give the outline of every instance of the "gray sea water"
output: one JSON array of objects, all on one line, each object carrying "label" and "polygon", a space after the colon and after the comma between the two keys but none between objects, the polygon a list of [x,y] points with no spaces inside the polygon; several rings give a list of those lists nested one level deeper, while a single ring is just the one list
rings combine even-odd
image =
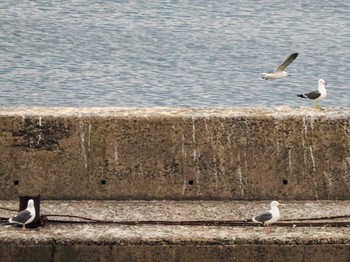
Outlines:
[{"label": "gray sea water", "polygon": [[[317,79],[324,78],[328,83],[328,96],[319,105],[325,107],[350,107],[350,1],[272,1],[244,1],[238,0],[216,1],[163,1],[61,0],[8,0],[0,2],[0,106],[175,106],[211,107],[272,106],[312,106],[313,102],[298,98],[296,94],[317,89]],[[299,52],[299,57],[286,69],[292,76],[281,80],[265,81],[260,79],[260,73],[274,69],[292,52]]]}]

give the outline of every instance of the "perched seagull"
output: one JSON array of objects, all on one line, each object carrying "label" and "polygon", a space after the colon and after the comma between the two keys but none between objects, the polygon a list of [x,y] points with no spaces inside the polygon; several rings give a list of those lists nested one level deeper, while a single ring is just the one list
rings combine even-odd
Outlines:
[{"label": "perched seagull", "polygon": [[270,72],[261,74],[261,78],[265,80],[276,79],[280,79],[285,77],[290,76],[286,71],[284,71],[286,67],[290,64],[297,58],[298,54],[299,53],[293,53],[280,65],[278,67],[275,71]]},{"label": "perched seagull", "polygon": [[32,199],[31,198],[28,202],[27,208],[26,209],[19,212],[14,216],[9,219],[8,222],[12,224],[16,224],[23,225],[23,228],[25,228],[25,225],[31,223],[34,219],[36,214],[34,206],[34,200]]},{"label": "perched seagull", "polygon": [[326,81],[322,79],[319,79],[318,82],[318,91],[313,91],[308,93],[296,95],[299,97],[304,98],[308,98],[314,100],[315,100],[315,108],[319,109],[318,102],[318,101],[323,99],[325,98],[327,94],[325,86],[327,85]]},{"label": "perched seagull", "polygon": [[278,207],[276,206],[281,205],[276,201],[272,201],[270,205],[271,207],[271,209],[267,212],[263,213],[252,218],[252,221],[256,223],[260,223],[264,225],[265,226],[269,226],[270,229],[271,224],[276,222],[278,221],[280,217],[280,213]]}]

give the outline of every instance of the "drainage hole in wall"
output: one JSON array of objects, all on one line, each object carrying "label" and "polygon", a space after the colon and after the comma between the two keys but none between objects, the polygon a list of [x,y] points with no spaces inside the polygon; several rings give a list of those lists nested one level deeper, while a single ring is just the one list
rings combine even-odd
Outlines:
[{"label": "drainage hole in wall", "polygon": [[19,181],[17,180],[15,180],[14,183],[14,185],[19,185]]},{"label": "drainage hole in wall", "polygon": [[194,183],[194,181],[193,180],[189,180],[188,183],[189,185],[193,185]]},{"label": "drainage hole in wall", "polygon": [[287,185],[288,184],[288,180],[287,179],[283,179],[283,185]]},{"label": "drainage hole in wall", "polygon": [[101,180],[101,184],[104,185],[106,184],[106,180]]}]

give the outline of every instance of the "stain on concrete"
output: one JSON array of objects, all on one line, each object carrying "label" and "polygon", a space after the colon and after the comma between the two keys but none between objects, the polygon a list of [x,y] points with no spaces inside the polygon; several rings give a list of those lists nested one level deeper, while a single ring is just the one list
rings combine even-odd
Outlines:
[{"label": "stain on concrete", "polygon": [[26,148],[31,149],[39,149],[51,151],[61,149],[59,143],[60,140],[69,137],[70,133],[69,127],[66,127],[62,120],[58,119],[44,119],[43,121],[41,117],[25,117],[23,120],[23,128],[17,131],[13,131],[12,133],[14,140],[13,146]]}]

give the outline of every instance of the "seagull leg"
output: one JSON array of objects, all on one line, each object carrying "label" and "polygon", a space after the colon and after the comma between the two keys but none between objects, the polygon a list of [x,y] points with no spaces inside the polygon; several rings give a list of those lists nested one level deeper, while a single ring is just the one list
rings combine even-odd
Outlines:
[{"label": "seagull leg", "polygon": [[271,228],[270,224],[267,224],[266,229],[267,227],[267,233],[271,233]]},{"label": "seagull leg", "polygon": [[271,225],[272,224],[268,224],[267,229],[268,227],[268,233],[270,233],[274,232],[273,228],[274,229]]},{"label": "seagull leg", "polygon": [[318,104],[318,100],[316,100],[315,103],[315,108],[319,110],[320,109]]},{"label": "seagull leg", "polygon": [[24,232],[28,232],[29,230],[30,229],[26,228],[25,224],[23,224],[22,229]]}]

